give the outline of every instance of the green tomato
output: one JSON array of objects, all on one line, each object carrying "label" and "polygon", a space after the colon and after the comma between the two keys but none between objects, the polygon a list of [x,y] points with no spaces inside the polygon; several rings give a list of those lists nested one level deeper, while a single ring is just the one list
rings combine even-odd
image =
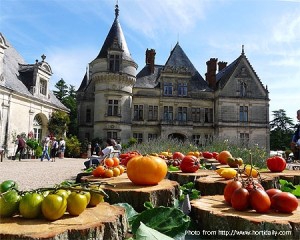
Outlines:
[{"label": "green tomato", "polygon": [[42,202],[44,199],[43,195],[38,193],[28,193],[24,195],[20,201],[19,207],[19,211],[21,215],[25,218],[29,218],[30,219],[39,217],[41,214],[41,206]]},{"label": "green tomato", "polygon": [[19,207],[19,202],[21,198],[18,194],[16,190],[8,190],[10,191],[6,191],[1,197],[0,195],[0,217],[10,217],[14,215],[18,211]]},{"label": "green tomato", "polygon": [[12,180],[5,180],[7,181],[3,181],[0,186],[0,192],[2,193],[7,191],[12,188],[18,189],[18,186],[16,182]]},{"label": "green tomato", "polygon": [[[100,202],[104,202],[104,196],[101,194],[93,192],[91,192],[91,197],[88,205],[89,207],[93,207],[97,206]],[[100,187],[94,186],[89,187],[92,189],[96,189],[97,190],[101,189]]]},{"label": "green tomato", "polygon": [[67,200],[67,211],[68,211],[70,215],[74,216],[78,216],[79,215],[86,209],[87,203],[87,198],[84,194],[80,193],[72,192],[69,196]]},{"label": "green tomato", "polygon": [[64,214],[66,210],[67,206],[67,202],[66,198],[56,194],[48,194],[44,199],[41,205],[41,209],[44,217],[47,219],[52,221],[61,218]]}]

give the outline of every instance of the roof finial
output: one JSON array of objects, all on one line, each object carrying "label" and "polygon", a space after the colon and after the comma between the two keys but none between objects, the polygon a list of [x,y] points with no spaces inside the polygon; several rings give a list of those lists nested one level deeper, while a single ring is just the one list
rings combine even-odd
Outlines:
[{"label": "roof finial", "polygon": [[118,0],[116,1],[115,10],[115,17],[118,18],[119,14]]},{"label": "roof finial", "polygon": [[244,45],[242,45],[242,53],[240,54],[244,55]]}]

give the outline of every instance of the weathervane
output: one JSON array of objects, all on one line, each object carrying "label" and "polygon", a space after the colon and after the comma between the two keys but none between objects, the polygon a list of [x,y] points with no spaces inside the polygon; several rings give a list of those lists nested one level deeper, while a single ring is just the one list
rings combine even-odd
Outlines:
[{"label": "weathervane", "polygon": [[115,11],[115,16],[116,18],[120,15],[119,14],[118,1],[119,0],[116,0]]}]

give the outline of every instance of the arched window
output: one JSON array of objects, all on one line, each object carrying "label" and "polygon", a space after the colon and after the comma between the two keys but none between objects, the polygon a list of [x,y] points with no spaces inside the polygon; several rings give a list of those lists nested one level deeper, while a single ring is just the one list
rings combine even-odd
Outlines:
[{"label": "arched window", "polygon": [[42,118],[38,115],[36,115],[33,121],[33,127],[34,135],[34,139],[38,140],[36,141],[41,141],[42,137],[42,122],[43,124]]}]

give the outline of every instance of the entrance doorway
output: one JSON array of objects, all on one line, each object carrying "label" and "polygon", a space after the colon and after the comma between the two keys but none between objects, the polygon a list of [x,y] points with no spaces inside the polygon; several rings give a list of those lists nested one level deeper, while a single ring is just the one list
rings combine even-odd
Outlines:
[{"label": "entrance doorway", "polygon": [[173,134],[169,134],[168,137],[168,138],[172,139],[176,139],[176,140],[184,142],[186,140],[186,136],[182,134],[178,133],[171,133]]}]

